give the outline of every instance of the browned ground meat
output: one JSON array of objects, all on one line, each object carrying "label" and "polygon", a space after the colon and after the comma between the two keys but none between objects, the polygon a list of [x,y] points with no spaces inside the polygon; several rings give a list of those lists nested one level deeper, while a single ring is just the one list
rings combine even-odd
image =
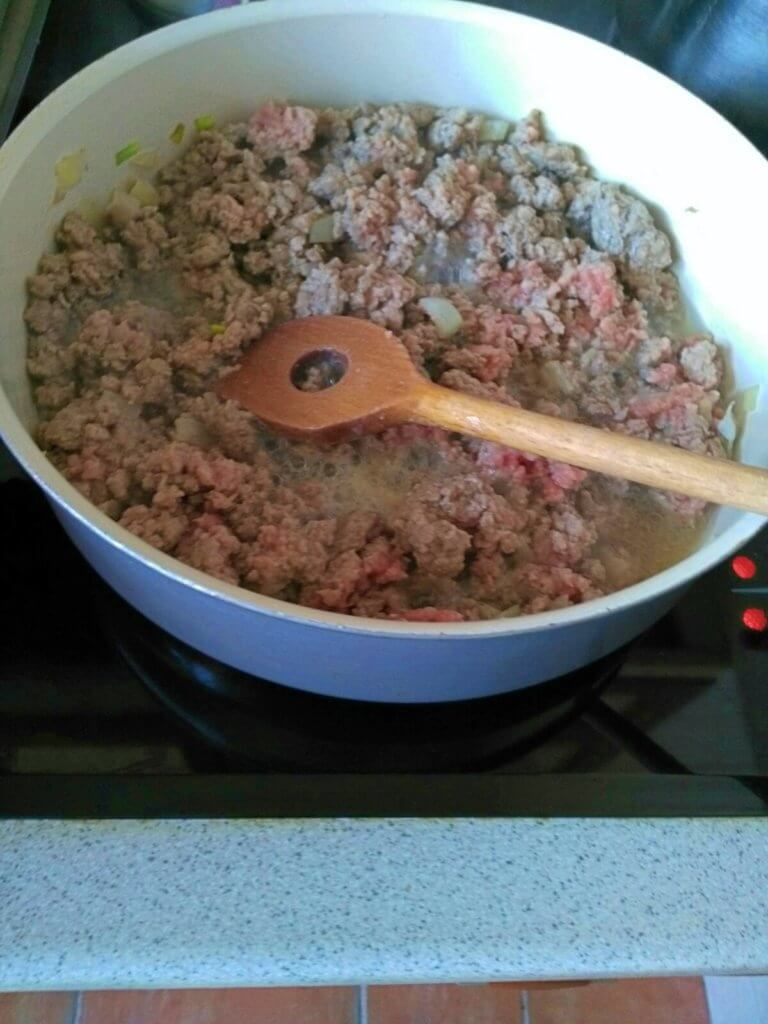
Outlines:
[{"label": "browned ground meat", "polygon": [[[57,233],[58,251],[44,255],[28,289],[29,368],[40,413],[39,441],[55,465],[96,505],[139,537],[200,570],[250,589],[322,609],[416,621],[456,621],[564,607],[614,590],[668,565],[693,545],[704,508],[695,502],[638,488],[498,446],[415,425],[323,449],[274,437],[243,410],[214,396],[213,384],[268,327],[297,315],[344,314],[372,319],[398,333],[418,367],[447,387],[719,456],[726,454],[717,433],[722,365],[712,338],[673,330],[681,322],[669,240],[656,226],[646,206],[619,186],[595,181],[575,147],[547,140],[537,111],[501,134],[476,113],[408,105],[319,110],[269,103],[244,123],[200,133],[186,153],[158,173],[156,206],[117,200],[98,229],[69,213]],[[457,329],[448,330],[426,298],[449,299]],[[312,369],[302,387],[322,386],[320,372]]]}]

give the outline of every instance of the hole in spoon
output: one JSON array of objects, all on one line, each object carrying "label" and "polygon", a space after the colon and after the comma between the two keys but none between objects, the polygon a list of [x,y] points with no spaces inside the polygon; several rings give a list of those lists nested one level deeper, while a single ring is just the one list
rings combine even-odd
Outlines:
[{"label": "hole in spoon", "polygon": [[341,381],[348,369],[348,359],[341,353],[332,349],[313,350],[301,357],[294,365],[291,371],[291,382],[297,389],[308,392],[314,392],[323,390],[333,387]]}]

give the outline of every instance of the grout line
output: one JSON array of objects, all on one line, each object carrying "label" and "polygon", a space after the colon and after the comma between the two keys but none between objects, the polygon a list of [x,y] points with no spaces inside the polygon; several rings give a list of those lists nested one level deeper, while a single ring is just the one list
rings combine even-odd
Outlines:
[{"label": "grout line", "polygon": [[79,1024],[81,1016],[83,999],[83,993],[79,991],[75,993],[73,1001],[69,1020],[69,1024]]},{"label": "grout line", "polygon": [[368,997],[367,985],[363,984],[358,987],[358,1024],[368,1024]]},{"label": "grout line", "polygon": [[522,989],[520,997],[521,1024],[531,1024],[529,1000],[529,995],[527,989]]}]

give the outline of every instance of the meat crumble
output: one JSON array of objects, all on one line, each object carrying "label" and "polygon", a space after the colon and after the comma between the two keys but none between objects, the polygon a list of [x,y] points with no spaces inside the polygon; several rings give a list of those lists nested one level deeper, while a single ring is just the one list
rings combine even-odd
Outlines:
[{"label": "meat crumble", "polygon": [[247,411],[215,395],[214,386],[269,327],[297,316],[340,314],[369,319],[397,333],[420,371],[448,388],[724,458],[720,435],[722,360],[710,335],[686,331],[669,242],[644,204],[619,185],[597,181],[575,147],[547,139],[538,111],[511,125],[463,110],[404,104],[323,110],[267,102],[248,121],[200,132],[185,153],[159,171],[144,206],[131,195],[117,193],[98,226],[70,212],[28,286],[29,372],[40,417],[38,441],[54,465],[98,508],[150,545],[224,581],[313,608],[406,621],[453,622],[544,611],[583,602],[645,578],[692,550],[706,510],[697,500],[645,489],[486,442],[414,424],[332,447],[289,441],[265,430]]}]

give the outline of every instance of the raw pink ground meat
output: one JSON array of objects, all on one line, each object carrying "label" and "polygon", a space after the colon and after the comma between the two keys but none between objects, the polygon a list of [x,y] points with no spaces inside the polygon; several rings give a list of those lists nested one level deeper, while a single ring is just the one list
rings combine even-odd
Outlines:
[{"label": "raw pink ground meat", "polygon": [[[654,572],[693,544],[701,503],[636,488],[558,463],[431,428],[408,425],[331,448],[294,443],[270,435],[245,411],[216,397],[213,386],[267,328],[296,315],[344,314],[371,319],[399,333],[417,367],[447,387],[723,457],[717,429],[723,362],[709,335],[679,336],[668,330],[678,302],[669,242],[643,203],[615,185],[597,182],[572,146],[547,140],[537,111],[511,128],[503,142],[484,142],[482,115],[415,105],[316,110],[274,102],[263,105],[246,122],[200,133],[186,152],[157,175],[158,206],[113,205],[99,229],[70,213],[57,231],[57,252],[45,254],[28,286],[29,369],[40,414],[39,441],[57,467],[97,506],[143,540],[224,581],[316,608],[404,621],[444,623],[545,610],[588,600]],[[444,339],[419,302],[430,295],[447,297],[461,314],[462,326]]]}]

